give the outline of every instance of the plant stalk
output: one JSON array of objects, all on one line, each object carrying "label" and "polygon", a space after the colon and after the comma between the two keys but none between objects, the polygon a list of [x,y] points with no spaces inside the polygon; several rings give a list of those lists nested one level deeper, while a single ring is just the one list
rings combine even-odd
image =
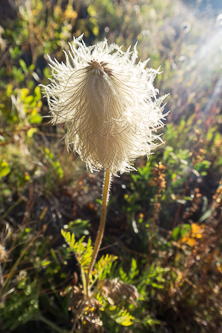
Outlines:
[{"label": "plant stalk", "polygon": [[36,319],[41,321],[45,323],[55,331],[61,333],[65,333],[65,330],[60,328],[54,323],[46,318],[40,314],[36,317]]},{"label": "plant stalk", "polygon": [[108,170],[105,171],[104,184],[103,190],[102,205],[102,209],[100,223],[94,248],[91,261],[88,270],[86,278],[86,296],[89,297],[89,288],[90,276],[96,259],[99,251],[103,236],[105,227],[106,217],[108,198],[111,180],[111,172]]}]

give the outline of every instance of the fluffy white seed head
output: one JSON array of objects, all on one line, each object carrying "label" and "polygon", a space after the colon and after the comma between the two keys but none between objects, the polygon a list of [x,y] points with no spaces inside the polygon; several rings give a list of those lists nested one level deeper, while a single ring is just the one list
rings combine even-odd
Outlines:
[{"label": "fluffy white seed head", "polygon": [[67,148],[72,147],[80,156],[90,170],[109,169],[113,174],[120,173],[133,169],[131,162],[136,158],[143,155],[149,156],[150,152],[158,145],[157,140],[161,140],[160,136],[154,134],[159,128],[163,127],[162,121],[163,117],[161,104],[164,98],[156,98],[157,91],[153,85],[153,81],[158,71],[146,68],[148,61],[136,63],[137,55],[136,45],[133,51],[128,50],[124,53],[117,44],[108,45],[107,39],[92,46],[87,47],[81,37],[74,39],[68,55],[65,51],[66,64],[50,59],[53,78],[48,86],[44,86],[44,90],[47,97],[53,124],[64,123],[67,129],[65,137]]}]

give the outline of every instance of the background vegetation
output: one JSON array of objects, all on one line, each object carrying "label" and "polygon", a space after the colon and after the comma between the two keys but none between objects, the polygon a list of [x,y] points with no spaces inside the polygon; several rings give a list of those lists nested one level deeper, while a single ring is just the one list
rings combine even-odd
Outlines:
[{"label": "background vegetation", "polygon": [[[39,83],[47,84],[50,71],[46,54],[64,62],[63,50],[68,50],[68,42],[83,33],[86,44],[92,44],[106,37],[108,41],[120,44],[125,49],[138,41],[139,56],[143,60],[150,58],[149,66],[157,69],[160,65],[163,73],[157,77],[155,84],[161,95],[169,92],[166,109],[171,111],[168,117],[163,138],[166,143],[155,152],[148,161],[143,157],[136,161],[137,171],[114,178],[111,193],[105,235],[101,251],[102,260],[97,265],[94,274],[101,281],[103,293],[97,297],[98,304],[90,305],[101,309],[101,316],[96,316],[96,321],[102,320],[105,332],[177,332],[219,332],[222,326],[222,185],[220,181],[222,174],[221,48],[222,20],[219,9],[203,11],[203,1],[193,7],[186,7],[186,2],[163,0],[95,0],[91,1],[69,0],[16,0],[15,2],[1,1],[0,22],[0,233],[0,333],[15,332],[71,332],[76,315],[73,307],[82,284],[79,262],[83,260],[89,235],[95,239],[99,221],[103,173],[90,174],[75,154],[67,152],[62,138],[64,134],[63,126],[52,127],[44,116],[48,115],[47,101],[41,96]],[[68,248],[60,232],[61,228],[75,234],[77,245],[70,241]],[[86,313],[81,320],[89,323],[92,318]],[[93,328],[86,325],[83,332],[93,332]],[[125,303],[123,313],[115,306]],[[112,295],[114,287],[119,290],[119,294]],[[124,283],[130,285],[130,291],[126,291]],[[109,255],[116,257],[113,265]],[[69,233],[63,232],[67,242]],[[75,250],[83,256],[74,256]]]}]

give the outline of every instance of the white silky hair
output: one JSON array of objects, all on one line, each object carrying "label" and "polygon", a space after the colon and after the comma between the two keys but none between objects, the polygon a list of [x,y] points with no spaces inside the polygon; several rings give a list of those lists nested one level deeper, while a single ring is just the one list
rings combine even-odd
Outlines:
[{"label": "white silky hair", "polygon": [[116,44],[108,45],[107,40],[100,42],[93,46],[86,47],[81,35],[70,44],[70,52],[65,54],[66,60],[65,64],[49,58],[53,78],[48,86],[43,86],[48,102],[53,124],[64,123],[67,130],[65,137],[66,145],[78,153],[91,171],[103,169],[108,170],[115,175],[119,172],[121,173],[134,169],[131,163],[134,159],[145,154],[149,157],[151,150],[157,147],[158,141],[162,142],[160,135],[155,134],[159,128],[164,126],[162,120],[164,119],[162,102],[165,96],[157,100],[156,96],[158,92],[153,86],[153,82],[159,70],[147,69],[148,60],[136,63],[137,55],[136,44],[132,52],[130,48],[125,52]]}]

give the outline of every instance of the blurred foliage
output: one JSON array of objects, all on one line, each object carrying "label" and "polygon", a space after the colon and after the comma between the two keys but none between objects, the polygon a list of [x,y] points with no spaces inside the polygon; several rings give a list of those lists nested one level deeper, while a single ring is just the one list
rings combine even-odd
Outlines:
[{"label": "blurred foliage", "polygon": [[[136,1],[100,0],[86,1],[16,0],[13,7],[11,1],[5,1],[5,9],[0,15],[0,225],[0,322],[1,332],[76,332],[82,329],[86,332],[135,332],[218,332],[222,325],[222,245],[221,241],[222,225],[222,135],[221,30],[221,17],[207,17],[197,11],[193,12],[179,1],[143,0]],[[39,83],[48,84],[49,71],[47,54],[64,62],[63,50],[67,51],[73,36],[78,36],[83,33],[86,44],[93,44],[105,37],[110,41],[123,45],[124,50],[138,41],[139,56],[143,59],[150,58],[150,66],[156,68],[160,66],[163,73],[156,78],[155,84],[162,94],[170,93],[165,111],[170,110],[163,139],[167,143],[156,151],[147,162],[143,157],[136,161],[137,171],[113,179],[105,237],[100,258],[96,264],[90,280],[92,295],[91,301],[87,303],[83,296],[84,279],[92,251],[91,239],[95,239],[100,214],[102,173],[88,174],[74,154],[67,154],[62,138],[64,134],[64,127],[48,125],[48,108],[46,100],[41,96]],[[64,238],[59,234],[62,228]]]}]

